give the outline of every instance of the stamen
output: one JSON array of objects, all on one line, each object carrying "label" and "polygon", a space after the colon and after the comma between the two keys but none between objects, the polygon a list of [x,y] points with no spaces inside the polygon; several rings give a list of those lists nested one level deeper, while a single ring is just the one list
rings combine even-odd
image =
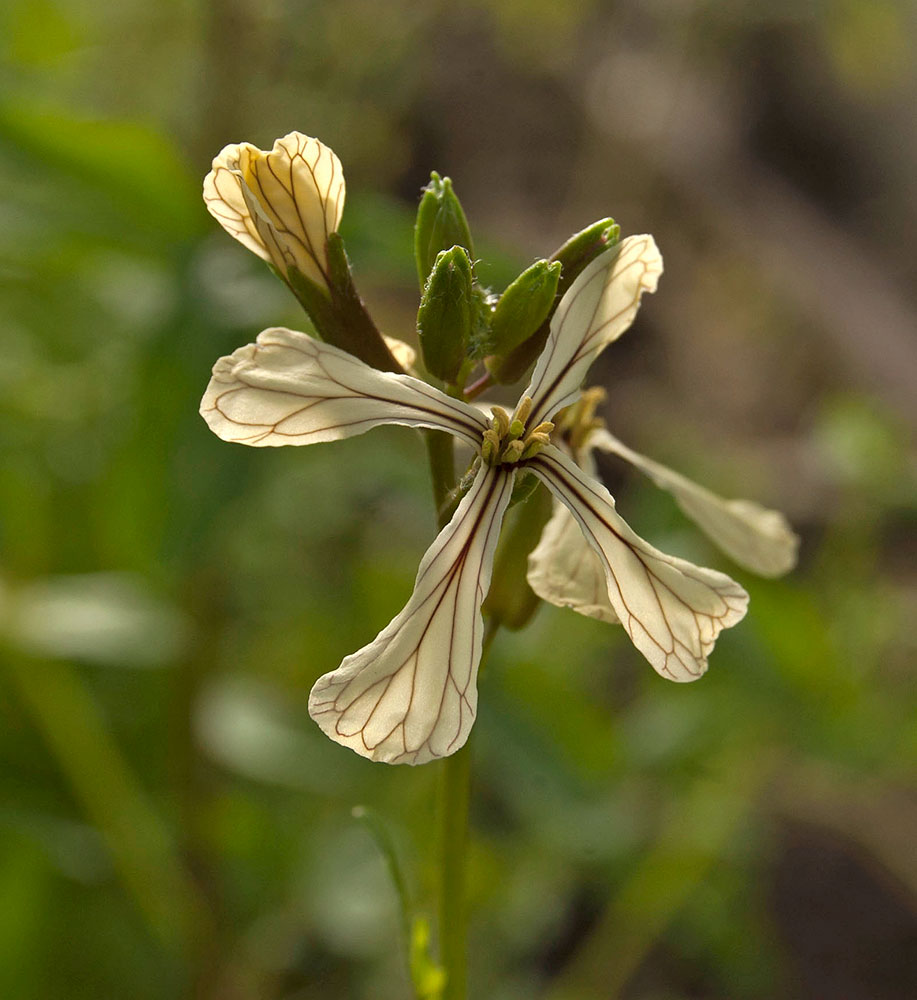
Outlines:
[{"label": "stamen", "polygon": [[513,415],[514,421],[518,421],[524,425],[532,411],[533,403],[531,397],[525,396],[519,402]]},{"label": "stamen", "polygon": [[500,461],[506,463],[514,463],[519,461],[524,451],[525,446],[522,441],[518,440],[509,441],[500,457]]},{"label": "stamen", "polygon": [[492,428],[500,437],[504,437],[510,429],[511,425],[509,416],[505,409],[499,406],[495,406],[491,408],[492,418]]},{"label": "stamen", "polygon": [[550,421],[544,421],[526,433],[525,422],[532,411],[532,400],[526,397],[521,400],[511,419],[503,407],[495,406],[491,408],[492,416],[491,427],[484,432],[481,448],[481,459],[491,465],[517,463],[534,456],[550,441],[550,437],[555,425]]},{"label": "stamen", "polygon": [[550,442],[550,434],[537,430],[530,433],[526,439],[523,452],[520,460],[526,460],[533,457],[546,445]]},{"label": "stamen", "polygon": [[495,464],[501,448],[501,439],[494,429],[488,429],[483,434],[483,439],[481,449],[481,456],[483,460],[489,464]]}]

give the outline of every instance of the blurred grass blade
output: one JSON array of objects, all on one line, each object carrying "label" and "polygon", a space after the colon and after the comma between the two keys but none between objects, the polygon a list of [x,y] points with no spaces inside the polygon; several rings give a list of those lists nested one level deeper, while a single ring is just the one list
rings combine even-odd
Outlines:
[{"label": "blurred grass blade", "polygon": [[599,922],[547,994],[548,1000],[576,1000],[584,996],[600,996],[612,1000],[621,996],[628,983],[672,919],[708,874],[754,807],[759,792],[772,773],[774,764],[761,743],[757,758],[736,757],[710,761],[707,773],[692,785],[666,818],[655,844],[642,856]]},{"label": "blurred grass blade", "polygon": [[162,238],[180,238],[192,236],[204,228],[205,216],[200,201],[199,186],[177,150],[165,136],[139,123],[126,121],[80,119],[63,110],[45,108],[18,99],[14,102],[0,100],[0,139],[15,151],[43,165],[57,170],[95,189],[120,216]]},{"label": "blurred grass blade", "polygon": [[431,958],[429,921],[421,916],[412,916],[413,907],[407,885],[389,829],[376,811],[363,805],[352,808],[352,816],[363,824],[373,839],[384,859],[397,894],[402,925],[403,946],[406,950],[406,964],[409,970],[416,997],[420,1000],[439,1000],[445,981],[445,974],[438,964]]},{"label": "blurred grass blade", "polygon": [[73,668],[62,662],[29,658],[6,646],[3,651],[7,672],[34,722],[91,821],[103,833],[124,884],[157,937],[171,949],[181,949],[201,925],[202,913],[192,887],[181,868],[167,829],[153,809],[121,753],[94,698]]}]

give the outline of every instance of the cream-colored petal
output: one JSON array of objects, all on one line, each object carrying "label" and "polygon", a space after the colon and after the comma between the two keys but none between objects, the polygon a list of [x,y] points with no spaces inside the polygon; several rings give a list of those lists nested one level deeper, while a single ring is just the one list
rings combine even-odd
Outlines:
[{"label": "cream-colored petal", "polygon": [[213,161],[211,172],[205,177],[203,185],[203,197],[207,209],[228,233],[250,250],[266,261],[271,262],[271,255],[268,251],[250,213],[243,191],[243,182],[239,167],[240,145],[231,143],[224,148]]},{"label": "cream-colored petal", "polygon": [[309,714],[331,739],[374,761],[419,764],[451,754],[464,744],[475,718],[477,701],[476,678],[482,649],[483,623],[480,606],[488,591],[500,525],[512,491],[514,472],[481,464],[473,484],[448,525],[440,533],[421,561],[412,596],[403,610],[368,646],[345,658],[340,667],[318,679],[309,697]]},{"label": "cream-colored petal", "polygon": [[[620,621],[609,599],[604,567],[599,557],[587,541],[578,523],[565,505],[555,498],[551,517],[543,530],[539,543],[529,555],[527,579],[534,592],[541,598],[557,606],[570,608],[584,615],[614,624]],[[591,478],[597,478],[595,464],[589,452],[585,452],[582,459],[584,472]]]},{"label": "cream-colored petal", "polygon": [[478,449],[488,422],[473,406],[447,396],[434,387],[410,376],[378,371],[335,346],[318,341],[304,333],[273,327],[260,333],[255,344],[250,344],[217,361],[201,404],[201,414],[215,433],[224,440],[258,446],[301,445],[335,440],[359,434],[384,423],[445,430]]},{"label": "cream-colored petal", "polygon": [[692,681],[706,672],[708,656],[720,631],[740,621],[747,609],[748,596],[739,585],[722,573],[664,554],[639,537],[616,513],[613,498],[601,484],[587,475],[571,459],[554,446],[548,446],[527,464],[570,510],[605,568],[609,600],[634,644],[662,677],[678,681]]},{"label": "cream-colored petal", "polygon": [[620,456],[648,475],[659,487],[671,493],[684,513],[715,543],[740,565],[763,576],[777,577],[791,570],[796,563],[799,539],[781,513],[747,500],[726,500],[680,474],[630,449],[606,430],[598,429],[588,437],[587,446]]},{"label": "cream-colored petal", "polygon": [[663,267],[661,256],[651,235],[639,235],[626,238],[591,262],[576,279],[563,297],[552,319],[547,343],[535,367],[530,384],[522,395],[532,397],[534,403],[528,423],[531,427],[552,418],[558,410],[574,401],[588,369],[598,354],[609,344],[627,330],[634,320],[643,293],[655,291]]},{"label": "cream-colored petal", "polygon": [[340,162],[332,150],[315,138],[292,132],[276,141],[271,151],[263,151],[248,143],[228,145],[213,162],[213,172],[205,179],[204,196],[209,210],[232,235],[250,249],[269,260],[285,274],[293,266],[316,284],[327,286],[326,240],[330,233],[337,231],[344,206],[345,185]]},{"label": "cream-colored petal", "polygon": [[552,515],[542,533],[539,543],[529,556],[527,579],[534,592],[542,599],[557,606],[570,608],[581,614],[614,624],[620,621],[610,601],[603,564],[586,540],[578,523],[565,505],[555,499]]}]

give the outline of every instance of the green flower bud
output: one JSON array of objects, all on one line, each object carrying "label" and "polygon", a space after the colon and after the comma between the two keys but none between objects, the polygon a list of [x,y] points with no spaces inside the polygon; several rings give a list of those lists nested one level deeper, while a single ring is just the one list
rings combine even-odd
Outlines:
[{"label": "green flower bud", "polygon": [[562,278],[558,288],[558,297],[562,295],[587,265],[601,253],[617,244],[620,239],[620,228],[611,217],[596,222],[568,239],[552,256],[551,261],[560,261],[563,266]]},{"label": "green flower bud", "polygon": [[438,254],[422,295],[417,321],[419,338],[425,366],[431,374],[447,383],[454,382],[464,362],[472,326],[472,271],[470,258],[462,246],[454,246]]},{"label": "green flower bud", "polygon": [[554,303],[562,268],[561,261],[550,262],[541,259],[529,267],[510,284],[497,301],[491,320],[491,336],[492,354],[503,357],[536,332],[548,315]]},{"label": "green flower bud", "polygon": [[562,268],[553,303],[549,308],[548,314],[534,333],[504,356],[487,360],[487,368],[495,382],[509,384],[519,380],[541,352],[547,339],[550,327],[550,320],[559,301],[576,278],[591,261],[601,253],[618,243],[620,238],[620,227],[609,217],[595,223],[570,238],[551,256],[551,262],[561,262]]},{"label": "green flower bud", "polygon": [[424,288],[438,254],[442,251],[454,246],[464,247],[473,259],[472,241],[465,214],[448,177],[442,178],[434,171],[419,204],[415,227],[415,256],[420,287]]}]

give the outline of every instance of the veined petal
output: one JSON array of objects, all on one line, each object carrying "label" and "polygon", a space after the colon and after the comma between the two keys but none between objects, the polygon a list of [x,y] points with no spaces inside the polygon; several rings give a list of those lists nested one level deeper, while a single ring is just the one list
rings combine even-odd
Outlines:
[{"label": "veined petal", "polygon": [[[568,508],[555,498],[551,517],[543,530],[538,544],[529,556],[527,578],[529,584],[539,597],[557,606],[570,608],[581,614],[614,624],[620,621],[609,599],[604,566],[599,557],[587,541],[580,526]],[[597,479],[595,463],[587,450],[582,459],[584,473],[592,479]]]},{"label": "veined petal", "polygon": [[603,348],[624,333],[633,322],[643,293],[655,291],[663,268],[661,256],[651,235],[636,235],[625,239],[593,260],[576,279],[563,297],[552,319],[547,343],[535,367],[530,384],[522,395],[533,398],[530,427],[551,419],[558,410],[574,400],[589,367]]},{"label": "veined petal", "polygon": [[239,167],[240,145],[230,143],[213,160],[211,172],[206,175],[203,184],[203,196],[207,210],[231,236],[267,262],[271,262],[271,256],[254,222],[243,193],[243,180]]},{"label": "veined petal", "polygon": [[740,621],[747,609],[748,596],[739,585],[722,573],[664,554],[639,537],[616,513],[613,498],[600,483],[586,475],[572,460],[554,446],[548,446],[527,464],[569,509],[601,561],[606,575],[609,600],[630,638],[660,675],[676,681],[692,681],[706,672],[708,656],[720,631]]},{"label": "veined petal", "polygon": [[726,500],[680,474],[630,449],[606,430],[600,429],[592,433],[587,442],[588,449],[596,448],[620,456],[648,475],[656,485],[672,494],[682,510],[710,539],[739,564],[762,576],[775,577],[786,573],[795,566],[799,539],[781,513],[747,500]]},{"label": "veined petal", "polygon": [[330,738],[370,759],[383,762],[419,764],[451,754],[464,744],[475,718],[477,701],[476,678],[482,649],[483,623],[480,606],[488,591],[500,525],[512,491],[514,471],[482,464],[471,487],[454,515],[422,559],[411,598],[403,610],[368,646],[345,658],[338,669],[318,679],[309,697],[309,714]]},{"label": "veined petal", "polygon": [[318,285],[327,286],[327,263],[325,245],[329,234],[337,231],[344,206],[345,186],[340,161],[331,149],[318,140],[295,131],[275,141],[272,151],[263,151],[248,143],[227,145],[213,162],[213,170],[204,181],[204,198],[209,210],[231,235],[286,274],[293,266]]},{"label": "veined petal", "polygon": [[258,446],[301,445],[335,440],[356,435],[382,424],[399,424],[448,431],[478,450],[488,421],[474,408],[411,376],[378,371],[342,350],[299,332],[274,327],[260,333],[255,344],[250,344],[217,361],[199,410],[211,429],[224,440]]}]

